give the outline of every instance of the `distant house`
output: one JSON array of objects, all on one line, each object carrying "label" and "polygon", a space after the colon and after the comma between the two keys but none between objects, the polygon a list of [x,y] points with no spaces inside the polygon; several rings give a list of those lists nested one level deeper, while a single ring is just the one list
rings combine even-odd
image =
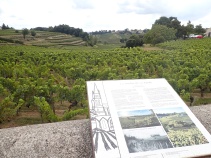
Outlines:
[{"label": "distant house", "polygon": [[136,33],[141,34],[143,33],[143,30],[137,30],[139,31]]},{"label": "distant house", "polygon": [[134,34],[139,34],[143,33],[143,30],[139,30],[136,29],[129,31]]},{"label": "distant house", "polygon": [[207,37],[211,37],[211,28],[208,28],[206,31],[205,36]]},{"label": "distant house", "polygon": [[0,25],[0,30],[2,30],[2,27]]}]

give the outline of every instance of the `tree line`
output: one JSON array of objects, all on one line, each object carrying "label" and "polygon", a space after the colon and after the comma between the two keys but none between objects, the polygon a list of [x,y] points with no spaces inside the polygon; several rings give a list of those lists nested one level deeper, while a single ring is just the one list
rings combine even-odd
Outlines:
[{"label": "tree line", "polygon": [[[201,24],[194,26],[195,25],[190,22],[192,21],[188,21],[186,25],[181,25],[181,22],[176,18],[178,17],[167,17],[163,16],[156,20],[152,26],[152,28],[141,36],[136,34],[131,36],[126,42],[126,47],[130,47],[143,46],[144,43],[153,45],[167,41],[181,39],[186,39],[191,34],[198,34],[203,35],[206,31],[202,26]],[[120,39],[120,42],[124,42],[126,40],[124,39]]]},{"label": "tree line", "polygon": [[93,46],[97,43],[97,39],[93,36],[88,34],[88,33],[83,31],[83,29],[71,27],[69,25],[64,24],[60,25],[52,27],[52,26],[48,28],[44,27],[37,27],[32,29],[38,31],[43,31],[58,32],[67,34],[72,35],[76,37],[80,37],[85,41],[86,41],[88,45]]},{"label": "tree line", "polygon": [[[120,33],[127,33],[127,32],[132,34],[130,38],[128,39],[123,38],[119,40],[121,43],[125,43],[125,47],[130,47],[143,46],[144,42],[146,44],[151,44],[153,45],[167,41],[180,39],[185,39],[191,34],[199,34],[203,35],[204,34],[206,30],[203,28],[201,24],[197,25],[192,24],[189,20],[186,25],[182,25],[180,21],[176,17],[170,16],[172,17],[161,16],[159,19],[155,20],[155,21],[150,30],[146,29],[143,32],[143,34],[133,34],[126,29]],[[97,44],[97,39],[94,35],[110,33],[113,31],[109,30],[103,30],[99,31],[91,32],[91,34],[88,33],[79,28],[69,27],[71,26],[64,24],[52,27],[40,27],[32,28],[31,31],[33,33],[32,37],[36,35],[35,31],[42,31],[59,32],[72,35],[76,37],[80,37],[85,41],[86,41],[88,45],[93,46]],[[22,33],[25,40],[25,35],[26,35],[30,32],[26,29],[23,29]],[[8,25],[3,24],[1,29],[9,29]]]},{"label": "tree line", "polygon": [[13,27],[10,27],[7,25],[3,23],[1,27],[2,30],[11,29]]},{"label": "tree line", "polygon": [[[41,27],[31,28],[30,30],[26,28],[23,28],[22,31],[23,38],[25,39],[26,35],[31,34],[31,36],[36,36],[36,31],[41,31],[58,32],[63,33],[75,36],[75,37],[79,37],[86,41],[89,46],[93,46],[96,45],[97,41],[97,38],[95,36],[91,35],[88,33],[83,31],[82,29],[78,28],[71,27],[68,25],[63,24],[61,25],[60,25],[52,27],[53,26],[46,28],[48,27]],[[3,23],[1,28],[4,30],[9,29],[13,29],[13,28],[8,26]],[[17,33],[20,31],[16,30],[14,31]]]}]

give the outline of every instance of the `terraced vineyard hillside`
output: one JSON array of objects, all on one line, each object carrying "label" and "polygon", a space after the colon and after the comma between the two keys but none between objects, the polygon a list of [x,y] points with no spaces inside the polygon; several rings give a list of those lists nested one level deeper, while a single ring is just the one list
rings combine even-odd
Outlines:
[{"label": "terraced vineyard hillside", "polygon": [[34,37],[29,34],[29,36],[28,34],[24,40],[22,33],[21,32],[21,31],[16,32],[15,30],[11,29],[7,30],[0,30],[0,44],[4,44],[6,43],[10,44],[17,43],[22,43],[25,45],[29,45],[47,47],[57,47],[59,48],[67,46],[82,46],[86,45],[86,42],[81,39],[81,38],[61,33],[44,31],[36,31],[36,36]]}]

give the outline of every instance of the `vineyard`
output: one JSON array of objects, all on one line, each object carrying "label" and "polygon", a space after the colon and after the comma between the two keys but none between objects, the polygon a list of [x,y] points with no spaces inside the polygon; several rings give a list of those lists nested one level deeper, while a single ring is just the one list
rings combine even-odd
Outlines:
[{"label": "vineyard", "polygon": [[167,42],[159,45],[162,49],[146,51],[139,47],[133,48],[118,48],[105,50],[93,49],[77,49],[67,50],[18,45],[0,45],[0,129],[4,124],[16,120],[24,113],[34,112],[39,116],[31,120],[31,117],[23,118],[25,124],[59,121],[73,119],[77,119],[77,116],[83,116],[88,117],[86,86],[86,80],[102,80],[125,79],[160,78],[166,78],[176,91],[185,101],[189,102],[190,95],[194,98],[191,104],[204,103],[210,103],[211,77],[211,54],[210,47],[211,39],[206,38],[199,40],[192,40]]},{"label": "vineyard", "polygon": [[179,147],[188,146],[204,144],[208,143],[208,142],[204,136],[202,134],[197,128],[190,128],[192,129],[180,130],[173,131],[168,132],[168,135],[170,139],[174,146],[175,147]]},{"label": "vineyard", "polygon": [[[169,137],[169,138],[173,144],[174,147],[190,146],[195,145],[204,144],[209,142],[206,139],[189,117],[185,112],[175,113],[171,112],[173,113],[165,114],[157,114],[161,123],[163,126]],[[163,115],[163,117],[160,116]]]},{"label": "vineyard", "polygon": [[11,44],[16,43],[34,46],[45,47],[50,47],[63,48],[77,46],[83,46],[87,43],[84,41],[79,37],[77,37],[69,35],[62,33],[57,32],[41,31],[36,31],[36,36],[27,35],[24,40],[22,33],[20,32],[22,31],[15,32],[15,30],[13,29],[9,29],[5,30],[0,30],[0,46],[2,42],[3,43],[6,43]]}]

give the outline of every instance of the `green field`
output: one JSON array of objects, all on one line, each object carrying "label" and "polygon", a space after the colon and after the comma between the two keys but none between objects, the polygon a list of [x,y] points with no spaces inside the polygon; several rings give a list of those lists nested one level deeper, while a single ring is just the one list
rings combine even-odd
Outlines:
[{"label": "green field", "polygon": [[[125,33],[123,34],[115,32],[113,33],[108,33],[95,35],[100,43],[105,44],[120,44],[120,43],[120,39],[124,38],[129,39],[129,37],[132,35],[129,33]],[[121,45],[125,45],[123,44],[121,44]]]}]

